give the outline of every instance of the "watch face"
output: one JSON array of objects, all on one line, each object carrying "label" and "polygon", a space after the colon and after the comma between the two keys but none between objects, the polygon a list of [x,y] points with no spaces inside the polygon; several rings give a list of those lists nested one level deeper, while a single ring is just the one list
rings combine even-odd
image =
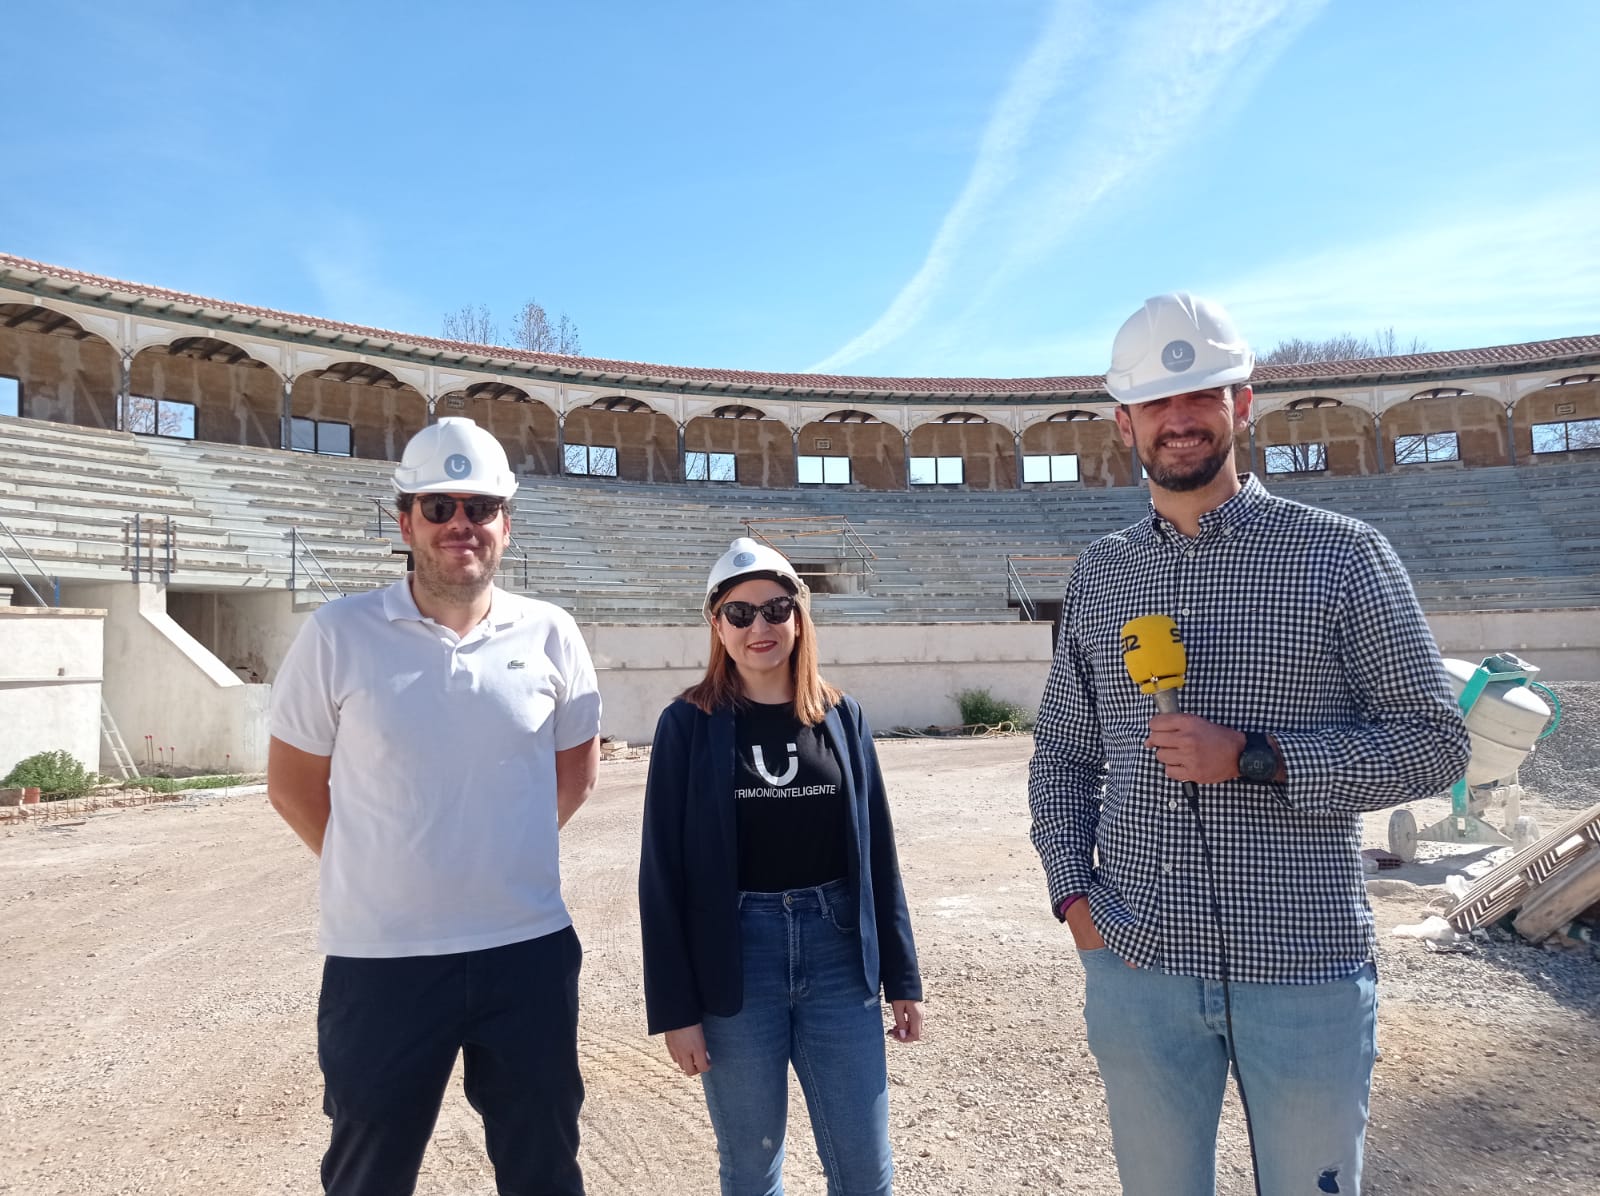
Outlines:
[{"label": "watch face", "polygon": [[1246,747],[1239,757],[1238,768],[1242,779],[1254,782],[1269,782],[1277,771],[1277,758],[1271,746],[1262,735],[1252,734],[1247,737]]}]

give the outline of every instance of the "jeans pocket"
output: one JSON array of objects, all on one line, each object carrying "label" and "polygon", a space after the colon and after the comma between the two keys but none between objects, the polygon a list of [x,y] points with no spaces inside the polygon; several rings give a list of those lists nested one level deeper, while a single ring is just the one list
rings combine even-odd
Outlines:
[{"label": "jeans pocket", "polygon": [[823,917],[834,925],[836,929],[845,934],[855,934],[858,928],[859,919],[858,904],[853,891],[828,892],[822,907]]}]

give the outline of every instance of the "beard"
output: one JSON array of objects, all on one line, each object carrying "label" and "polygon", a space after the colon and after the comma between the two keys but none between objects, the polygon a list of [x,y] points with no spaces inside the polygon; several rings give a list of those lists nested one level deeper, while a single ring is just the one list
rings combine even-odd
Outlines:
[{"label": "beard", "polygon": [[[439,601],[452,605],[470,605],[483,595],[493,583],[503,549],[496,541],[486,546],[486,554],[462,561],[446,560],[440,551],[443,546],[430,546],[426,551],[413,548],[413,564],[416,584]],[[483,548],[482,542],[474,539],[473,544]]]},{"label": "beard", "polygon": [[1160,462],[1156,452],[1146,453],[1144,446],[1136,441],[1135,448],[1149,481],[1160,488],[1172,492],[1187,492],[1204,488],[1217,476],[1232,457],[1235,448],[1231,440],[1219,442],[1213,439],[1212,451],[1209,455],[1185,464],[1167,464]]}]

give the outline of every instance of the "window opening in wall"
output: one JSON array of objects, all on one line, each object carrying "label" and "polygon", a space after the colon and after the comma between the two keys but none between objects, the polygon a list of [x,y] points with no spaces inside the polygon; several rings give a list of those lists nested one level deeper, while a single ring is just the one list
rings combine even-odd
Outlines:
[{"label": "window opening in wall", "polygon": [[1600,448],[1600,418],[1532,424],[1532,451],[1537,454],[1564,452]]},{"label": "window opening in wall", "polygon": [[1266,446],[1264,454],[1266,473],[1271,474],[1282,474],[1316,472],[1325,471],[1327,467],[1326,456],[1326,445],[1322,443]]},{"label": "window opening in wall", "polygon": [[21,388],[19,379],[7,376],[0,376],[0,415],[11,416],[18,416],[20,412],[21,400]]},{"label": "window opening in wall", "polygon": [[352,456],[352,425],[337,421],[320,421],[302,417],[293,417],[291,421],[291,451],[329,455]]},{"label": "window opening in wall", "polygon": [[194,439],[196,434],[196,404],[136,395],[128,395],[124,401],[122,425],[124,430],[135,433],[173,438]]},{"label": "window opening in wall", "polygon": [[833,456],[803,455],[798,458],[798,483],[804,485],[848,485],[851,480],[851,462],[848,456]]},{"label": "window opening in wall", "polygon": [[913,485],[947,484],[952,485],[962,484],[964,479],[964,459],[959,456],[940,457],[910,457],[909,483]]},{"label": "window opening in wall", "polygon": [[1458,435],[1454,432],[1402,435],[1396,437],[1394,447],[1395,464],[1412,464],[1459,460]]},{"label": "window opening in wall", "polygon": [[568,444],[564,446],[563,468],[566,474],[608,477],[617,477],[617,451],[615,447]]},{"label": "window opening in wall", "polygon": [[691,452],[686,452],[685,467],[685,480],[696,481],[727,482],[736,481],[736,455],[731,453],[709,452]]},{"label": "window opening in wall", "polygon": [[1024,483],[1075,482],[1079,480],[1078,458],[1077,454],[1025,454],[1023,458],[1023,479]]}]

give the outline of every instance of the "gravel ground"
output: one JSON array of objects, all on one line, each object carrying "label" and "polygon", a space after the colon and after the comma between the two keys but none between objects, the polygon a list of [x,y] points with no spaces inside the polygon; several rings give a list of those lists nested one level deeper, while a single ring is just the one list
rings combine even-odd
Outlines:
[{"label": "gravel ground", "polygon": [[[0,882],[9,899],[0,939],[10,1009],[0,1047],[0,1194],[33,1195],[310,1192],[326,1132],[314,1051],[315,957],[313,863],[256,791],[0,826]],[[1083,1041],[1081,973],[1068,937],[1045,909],[1040,871],[1026,836],[1026,738],[883,743],[910,901],[928,984],[926,1041],[889,1047],[898,1191],[904,1196],[1117,1191],[1102,1089]],[[1600,1090],[1600,967],[1587,952],[1548,951],[1492,934],[1471,954],[1436,954],[1387,932],[1438,908],[1447,872],[1488,856],[1478,849],[1426,858],[1371,885],[1380,926],[1381,1058],[1374,1087],[1366,1192],[1383,1195],[1531,1192],[1591,1196],[1600,1191],[1595,1092]],[[634,882],[644,761],[608,762],[597,794],[570,827],[563,846],[569,900],[586,947],[581,1047],[587,1084],[583,1160],[593,1195],[715,1191],[715,1154],[699,1091],[643,1032]],[[1595,686],[1573,691],[1562,733],[1541,750],[1527,809],[1549,826],[1582,798],[1594,765]],[[477,1196],[493,1192],[477,1124],[456,1077],[417,1188],[421,1196]],[[1219,1189],[1226,1196],[1250,1192],[1244,1129],[1231,1096],[1221,1132]],[[802,1112],[792,1120],[787,1190],[794,1196],[824,1192]],[[1419,825],[1449,809],[1444,801],[1420,804]],[[1386,815],[1369,819],[1369,841],[1384,843]]]}]

